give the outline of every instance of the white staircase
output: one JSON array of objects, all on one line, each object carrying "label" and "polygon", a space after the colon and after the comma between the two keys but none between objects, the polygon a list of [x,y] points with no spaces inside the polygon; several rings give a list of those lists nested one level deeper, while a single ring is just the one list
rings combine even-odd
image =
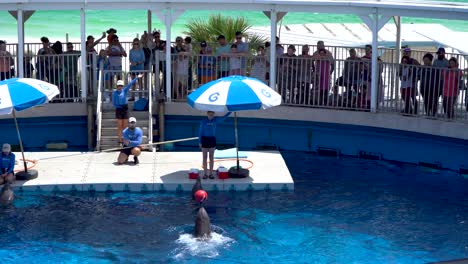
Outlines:
[{"label": "white staircase", "polygon": [[[96,108],[96,151],[102,151],[110,149],[118,148],[120,147],[117,128],[117,122],[115,116],[115,109],[110,101],[110,98],[105,98],[102,91],[103,83],[100,81],[98,87],[98,92]],[[145,96],[149,101],[148,110],[144,111],[134,111],[134,101],[128,102],[128,109],[129,117],[135,117],[137,121],[137,127],[140,127],[143,131],[143,135],[142,144],[152,144],[153,132],[153,123],[152,110],[153,106],[152,101],[152,83],[150,81],[149,85],[150,89],[146,89],[147,93]],[[142,149],[149,150],[155,150],[151,145],[147,145]],[[101,80],[104,72],[102,68],[100,70],[100,76],[99,80]],[[151,72],[147,72],[151,81],[152,79]],[[130,91],[128,95],[129,97],[133,91]]]},{"label": "white staircase", "polygon": [[[101,135],[100,148],[96,150],[100,151],[119,147],[119,141],[117,131],[117,125],[115,117],[115,110],[110,103],[103,103],[102,109]],[[151,143],[149,137],[149,129],[153,129],[149,127],[149,111],[133,111],[133,103],[129,101],[129,117],[135,117],[137,120],[137,127],[140,127],[143,131],[143,135],[142,144],[146,144]]]}]

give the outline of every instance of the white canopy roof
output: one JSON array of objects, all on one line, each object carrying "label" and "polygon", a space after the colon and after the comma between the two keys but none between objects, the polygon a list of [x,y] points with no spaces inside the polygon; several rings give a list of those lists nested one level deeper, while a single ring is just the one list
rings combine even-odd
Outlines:
[{"label": "white canopy roof", "polygon": [[82,8],[86,9],[105,10],[122,10],[137,9],[157,11],[167,8],[179,10],[246,10],[269,11],[273,10],[291,12],[309,12],[343,14],[347,14],[366,15],[374,13],[378,10],[379,15],[394,16],[421,17],[467,20],[468,16],[468,4],[457,2],[420,1],[412,0],[405,1],[401,0],[350,0],[346,1],[340,0],[238,0],[234,1],[230,0],[164,0],[164,3],[159,0],[64,0],[60,1],[54,0],[0,0],[0,10],[15,10],[19,9],[28,10],[77,10]]},{"label": "white canopy roof", "polygon": [[428,30],[419,29],[421,30],[415,30],[415,32],[434,41],[438,43],[442,46],[445,46],[453,48],[457,50],[464,55],[468,55],[468,47],[467,43],[468,37],[468,32],[456,32],[450,31],[446,32],[442,32],[426,29]]},{"label": "white canopy roof", "polygon": [[[321,39],[330,46],[350,46],[354,47],[372,43],[372,33],[365,23],[311,23],[305,24],[282,25],[280,30],[281,42],[285,43],[302,44],[314,44]],[[401,41],[402,45],[408,45],[413,47],[420,46],[436,46],[442,43],[448,46],[453,42],[452,35],[457,33],[439,24],[402,24],[401,29]],[[388,22],[378,33],[379,46],[394,47],[396,40],[396,25],[392,22]],[[270,27],[253,27],[248,31],[270,38]],[[437,39],[444,39],[444,42],[435,40],[428,36],[415,33],[416,32],[435,32],[431,34],[438,36]],[[458,40],[460,43],[468,39],[468,32],[465,36],[457,35]]]}]

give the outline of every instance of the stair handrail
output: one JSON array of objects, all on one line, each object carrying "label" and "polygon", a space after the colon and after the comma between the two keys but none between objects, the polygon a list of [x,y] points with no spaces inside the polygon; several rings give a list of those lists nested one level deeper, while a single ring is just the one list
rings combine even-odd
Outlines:
[{"label": "stair handrail", "polygon": [[[149,79],[148,86],[149,84],[148,91],[148,117],[149,121],[148,126],[148,143],[151,144],[153,139],[153,120],[152,109],[153,101],[152,94],[153,86],[152,84],[153,80],[152,71],[149,71],[148,78]],[[155,148],[153,146],[151,147],[154,152]]]},{"label": "stair handrail", "polygon": [[97,93],[96,114],[96,124],[97,128],[96,137],[96,151],[100,151],[101,145],[101,136],[102,116],[102,98],[103,88],[102,90],[103,82],[103,64],[101,64],[99,70],[99,77]]}]

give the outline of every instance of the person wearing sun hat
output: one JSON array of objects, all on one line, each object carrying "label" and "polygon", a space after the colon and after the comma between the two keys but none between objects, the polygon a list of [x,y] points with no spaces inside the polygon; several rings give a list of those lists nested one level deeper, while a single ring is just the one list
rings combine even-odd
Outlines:
[{"label": "person wearing sun hat", "polygon": [[14,173],[15,159],[15,154],[11,152],[11,145],[7,143],[6,143],[2,145],[2,150],[0,164],[0,185],[6,183],[6,182],[13,183],[15,179]]},{"label": "person wearing sun hat", "polygon": [[110,45],[111,41],[112,43],[113,37],[117,32],[117,30],[113,28],[111,28],[105,32],[109,35],[107,35],[107,40]]},{"label": "person wearing sun hat", "polygon": [[141,148],[140,146],[142,142],[143,132],[141,128],[136,126],[137,121],[135,117],[130,117],[128,121],[128,127],[123,130],[124,147],[121,151],[118,157],[118,164],[122,164],[125,163],[130,155],[134,155],[134,163],[136,166],[139,162],[138,157],[141,153]]},{"label": "person wearing sun hat", "polygon": [[206,41],[202,41],[201,43],[200,41],[200,57],[198,65],[197,74],[200,80],[200,85],[207,83],[215,79],[216,63],[216,57],[212,56],[212,49],[207,45]]}]

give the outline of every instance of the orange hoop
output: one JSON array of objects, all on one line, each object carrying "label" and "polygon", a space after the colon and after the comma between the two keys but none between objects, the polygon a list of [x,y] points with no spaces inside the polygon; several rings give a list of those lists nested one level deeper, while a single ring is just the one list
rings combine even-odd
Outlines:
[{"label": "orange hoop", "polygon": [[[37,161],[36,160],[32,160],[26,159],[24,160],[33,164],[32,165],[26,168],[28,169],[28,170],[33,168],[37,165]],[[24,169],[17,169],[13,171],[16,173],[22,171],[24,171]],[[18,159],[21,161],[23,161],[23,159]]]},{"label": "orange hoop", "polygon": [[[235,158],[229,158],[227,159],[218,159],[214,160],[214,163],[219,162],[233,160],[237,161],[237,159]],[[254,164],[251,160],[245,159],[239,159],[239,161],[244,161],[250,163],[250,167],[246,168],[243,169],[251,169],[254,165]]]}]

